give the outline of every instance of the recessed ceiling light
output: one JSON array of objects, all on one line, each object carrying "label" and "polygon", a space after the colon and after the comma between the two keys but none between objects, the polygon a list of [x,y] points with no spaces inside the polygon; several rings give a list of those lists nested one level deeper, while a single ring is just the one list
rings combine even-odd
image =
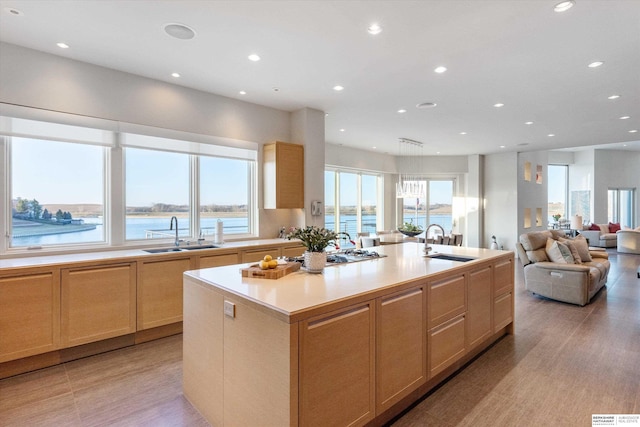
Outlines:
[{"label": "recessed ceiling light", "polygon": [[343,132],[345,132],[345,130],[346,129],[342,128],[338,131]]},{"label": "recessed ceiling light", "polygon": [[182,40],[186,40],[193,39],[196,35],[195,31],[191,28],[183,24],[175,23],[169,23],[164,25],[164,29],[165,33],[172,37]]},{"label": "recessed ceiling light", "polygon": [[548,134],[548,137],[553,137],[556,135],[554,134]]},{"label": "recessed ceiling light", "polygon": [[529,121],[524,123],[527,125],[530,125],[534,123],[531,121]]},{"label": "recessed ceiling light", "polygon": [[375,23],[372,23],[368,28],[368,33],[374,35],[375,35],[379,34],[382,30],[382,29],[379,24]]},{"label": "recessed ceiling light", "polygon": [[7,7],[3,9],[8,13],[15,16],[24,16],[24,14],[23,12],[19,10],[14,8]]},{"label": "recessed ceiling light", "polygon": [[468,133],[466,132],[460,132],[460,135],[465,135]]},{"label": "recessed ceiling light", "polygon": [[61,42],[60,42],[56,44],[59,48],[66,49],[70,48],[68,47],[70,46],[65,43]]},{"label": "recessed ceiling light", "polygon": [[408,111],[405,109],[400,109],[396,111],[398,112],[397,113],[403,114],[401,113],[405,113]]},{"label": "recessed ceiling light", "polygon": [[575,1],[571,0],[572,1],[564,1],[559,3],[555,5],[554,10],[556,12],[564,12],[568,10],[575,5]]},{"label": "recessed ceiling light", "polygon": [[447,68],[443,66],[439,66],[433,70],[435,71],[434,72],[439,73],[443,73],[448,70],[447,69]]},{"label": "recessed ceiling light", "polygon": [[180,76],[180,74],[176,72],[172,73],[171,76],[175,78],[179,78]]},{"label": "recessed ceiling light", "polygon": [[340,85],[337,85],[333,87],[333,90],[336,91],[340,91],[344,90],[344,87]]},{"label": "recessed ceiling light", "polygon": [[378,148],[375,146],[373,146],[372,149],[374,149],[374,150]]},{"label": "recessed ceiling light", "polygon": [[620,98],[620,95],[612,95],[608,97],[608,99],[612,100]]},{"label": "recessed ceiling light", "polygon": [[497,103],[493,105],[494,107],[499,108],[504,106],[504,104],[502,103]]},{"label": "recessed ceiling light", "polygon": [[420,103],[416,105],[416,108],[423,109],[433,108],[438,104],[430,102],[426,102],[424,103]]},{"label": "recessed ceiling light", "polygon": [[634,130],[630,130],[629,133],[636,133],[639,131],[635,129]]},{"label": "recessed ceiling light", "polygon": [[630,118],[630,116],[622,116],[618,119],[625,120]]},{"label": "recessed ceiling light", "polygon": [[242,90],[238,92],[240,93],[238,94],[242,95],[246,95],[246,91]]},{"label": "recessed ceiling light", "polygon": [[505,149],[505,145],[500,145],[499,148],[503,149],[504,147]]},{"label": "recessed ceiling light", "polygon": [[249,60],[255,62],[260,61],[260,56],[256,54],[250,54],[248,57]]},{"label": "recessed ceiling light", "polygon": [[588,67],[592,68],[596,68],[604,64],[604,62],[600,61],[596,61],[589,64],[588,63]]},{"label": "recessed ceiling light", "polygon": [[436,154],[440,154],[442,152],[438,151],[437,150]]}]

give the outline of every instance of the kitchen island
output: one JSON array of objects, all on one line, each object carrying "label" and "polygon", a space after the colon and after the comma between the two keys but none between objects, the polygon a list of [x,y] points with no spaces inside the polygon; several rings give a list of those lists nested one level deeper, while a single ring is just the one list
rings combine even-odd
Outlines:
[{"label": "kitchen island", "polygon": [[189,271],[184,274],[184,330],[183,379],[185,395],[212,425],[278,426],[381,425],[399,413],[502,336],[513,331],[513,309],[514,257],[512,252],[448,246],[431,245],[437,253],[473,258],[468,262],[424,256],[422,244],[405,243],[375,248],[386,257],[327,267],[322,274],[311,274],[301,270],[276,280],[242,277],[239,270],[247,264]]}]

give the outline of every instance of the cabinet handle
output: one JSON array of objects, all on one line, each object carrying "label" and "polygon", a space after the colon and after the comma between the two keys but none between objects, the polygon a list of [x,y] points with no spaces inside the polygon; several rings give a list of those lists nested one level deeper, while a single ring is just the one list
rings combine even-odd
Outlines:
[{"label": "cabinet handle", "polygon": [[424,290],[420,289],[416,289],[406,293],[388,298],[382,301],[381,305],[384,306],[405,299],[418,295],[422,294]]},{"label": "cabinet handle", "polygon": [[308,330],[310,330],[327,325],[328,324],[369,311],[370,307],[368,305],[360,308],[355,308],[347,311],[334,314],[334,315],[313,321],[308,323]]}]

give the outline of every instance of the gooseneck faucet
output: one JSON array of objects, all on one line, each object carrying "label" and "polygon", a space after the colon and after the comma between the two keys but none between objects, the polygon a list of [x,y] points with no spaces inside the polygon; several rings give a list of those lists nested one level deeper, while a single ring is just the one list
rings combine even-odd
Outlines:
[{"label": "gooseneck faucet", "polygon": [[176,216],[172,216],[170,222],[170,230],[173,230],[174,219],[175,221],[175,239],[174,243],[176,247],[179,247],[180,239],[179,241],[178,232],[178,220]]},{"label": "gooseneck faucet", "polygon": [[432,227],[436,227],[440,229],[444,237],[445,232],[443,227],[438,224],[431,224],[426,228],[425,233],[425,243],[424,250],[425,254],[428,254],[432,249],[429,245],[427,236],[429,232]]}]

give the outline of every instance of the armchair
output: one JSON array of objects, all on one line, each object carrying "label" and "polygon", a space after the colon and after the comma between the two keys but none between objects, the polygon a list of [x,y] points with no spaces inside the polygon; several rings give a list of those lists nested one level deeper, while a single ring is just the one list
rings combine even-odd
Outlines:
[{"label": "armchair", "polygon": [[617,231],[617,252],[621,253],[636,254],[640,254],[640,227],[633,230],[628,230],[626,229]]},{"label": "armchair", "polygon": [[[606,251],[590,251],[585,239],[581,237],[571,240],[564,238],[564,232],[557,230],[549,230],[526,233],[521,235],[516,247],[519,256],[524,266],[525,288],[531,292],[548,298],[583,306],[587,304],[591,299],[606,283],[610,266]],[[555,245],[562,254],[560,257],[554,256],[550,258],[549,253],[553,254],[552,249]],[[562,246],[556,244],[562,242]],[[563,246],[567,250],[561,250]]]}]

